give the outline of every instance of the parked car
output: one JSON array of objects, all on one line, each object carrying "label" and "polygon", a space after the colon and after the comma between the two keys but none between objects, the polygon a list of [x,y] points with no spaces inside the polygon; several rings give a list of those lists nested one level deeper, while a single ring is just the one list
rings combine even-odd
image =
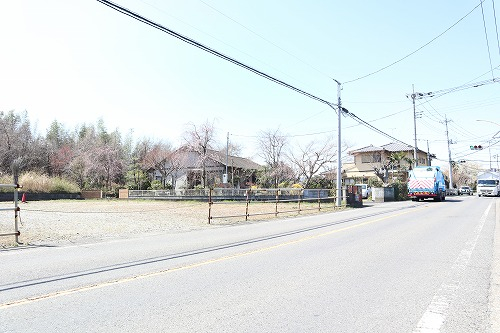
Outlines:
[{"label": "parked car", "polygon": [[468,186],[461,186],[459,189],[458,194],[461,195],[472,195],[473,193],[470,187]]},{"label": "parked car", "polygon": [[371,188],[366,184],[354,184],[357,186],[361,186],[362,190],[362,197],[363,199],[367,199],[371,194]]}]

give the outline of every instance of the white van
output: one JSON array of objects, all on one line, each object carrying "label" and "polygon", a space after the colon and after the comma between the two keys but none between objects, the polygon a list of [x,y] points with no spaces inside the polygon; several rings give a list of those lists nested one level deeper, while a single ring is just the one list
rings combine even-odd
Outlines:
[{"label": "white van", "polygon": [[357,186],[361,186],[362,190],[362,196],[365,200],[366,199],[371,195],[371,188],[366,184],[354,184]]}]

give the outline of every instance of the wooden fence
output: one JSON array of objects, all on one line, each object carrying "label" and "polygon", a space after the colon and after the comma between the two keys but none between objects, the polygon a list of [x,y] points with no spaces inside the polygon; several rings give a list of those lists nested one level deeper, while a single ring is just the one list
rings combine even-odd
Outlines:
[{"label": "wooden fence", "polygon": [[[208,223],[215,219],[240,218],[244,218],[246,222],[250,216],[269,215],[275,215],[276,217],[280,214],[289,213],[298,213],[310,210],[316,210],[320,211],[325,208],[325,203],[331,203],[334,209],[342,208],[346,206],[346,200],[342,201],[341,207],[336,207],[336,191],[331,189],[311,189],[291,188],[269,189],[250,189],[214,188],[212,189],[190,189],[154,190],[131,190],[120,192],[120,198],[137,199],[178,200],[185,200],[208,201]],[[214,205],[231,205],[236,208],[231,210],[232,214],[214,215]],[[284,209],[280,209],[279,204],[283,203],[296,203],[298,207],[291,209],[290,204]],[[342,198],[347,198],[346,193],[346,188],[342,188]],[[262,210],[262,205],[251,204],[252,202],[266,205],[266,209]],[[240,209],[239,213],[233,213],[236,209]]]},{"label": "wooden fence", "polygon": [[20,210],[19,205],[19,190],[21,187],[17,182],[16,176],[14,179],[14,184],[0,184],[0,188],[13,188],[14,190],[13,199],[14,207],[8,208],[0,208],[0,211],[14,211],[14,232],[6,233],[1,233],[0,236],[15,236],[15,242],[19,244],[19,237],[20,233],[19,228],[19,214]]},{"label": "wooden fence", "polygon": [[[324,189],[293,189],[252,189],[244,190],[244,196],[239,195],[239,201],[244,201],[244,207],[245,211],[237,214],[214,216],[212,210],[214,205],[228,205],[235,201],[225,201],[229,194],[222,191],[228,189],[215,189],[209,190],[208,203],[208,223],[211,224],[212,219],[236,218],[243,216],[246,222],[250,216],[269,215],[275,215],[276,218],[279,214],[296,212],[300,214],[301,211],[316,210],[321,211],[323,202],[336,202],[336,195],[331,196],[335,191]],[[249,203],[256,202],[268,204],[271,208],[267,211],[259,210],[255,212],[250,212],[252,206]],[[297,203],[298,207],[294,209],[287,208],[286,210],[279,210],[279,203]],[[300,205],[306,202],[318,204],[314,207],[308,206],[307,208]]]}]

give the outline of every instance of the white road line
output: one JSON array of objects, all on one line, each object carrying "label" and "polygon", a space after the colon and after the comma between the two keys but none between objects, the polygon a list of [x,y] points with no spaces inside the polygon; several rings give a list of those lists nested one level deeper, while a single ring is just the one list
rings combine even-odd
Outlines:
[{"label": "white road line", "polygon": [[414,333],[439,333],[443,324],[446,319],[450,305],[455,296],[463,275],[472,255],[492,204],[491,202],[476,227],[472,236],[467,242],[451,268],[448,279],[444,281],[434,296],[426,311],[421,318],[413,332]]},{"label": "white road line", "polygon": [[500,332],[500,264],[500,199],[496,199],[496,211],[494,244],[495,244],[491,278],[490,299],[489,307],[490,313],[490,320],[492,332]]}]

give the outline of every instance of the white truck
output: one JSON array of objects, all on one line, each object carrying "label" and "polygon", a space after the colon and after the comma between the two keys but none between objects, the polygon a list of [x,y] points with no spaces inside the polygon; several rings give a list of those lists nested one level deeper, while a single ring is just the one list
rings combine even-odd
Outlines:
[{"label": "white truck", "polygon": [[479,197],[484,196],[500,196],[500,172],[487,171],[485,172],[479,172],[477,179],[477,193]]}]

